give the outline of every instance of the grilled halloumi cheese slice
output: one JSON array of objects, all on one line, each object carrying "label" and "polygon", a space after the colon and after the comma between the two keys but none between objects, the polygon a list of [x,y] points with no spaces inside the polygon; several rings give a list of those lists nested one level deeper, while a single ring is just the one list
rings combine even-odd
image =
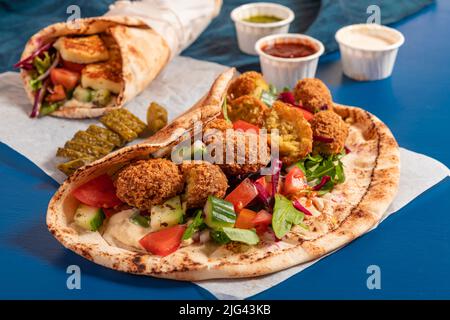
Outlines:
[{"label": "grilled halloumi cheese slice", "polygon": [[94,63],[107,60],[109,59],[109,54],[108,49],[103,40],[97,35],[89,35],[91,36],[73,37],[61,37],[54,43],[54,47],[58,50],[62,58],[67,61],[76,63],[85,64]]},{"label": "grilled halloumi cheese slice", "polygon": [[102,37],[109,51],[109,59],[104,62],[89,64],[84,67],[81,73],[81,85],[85,88],[91,88],[96,90],[105,89],[115,94],[119,94],[122,88],[122,63],[121,59],[120,48],[111,36],[105,35]]}]

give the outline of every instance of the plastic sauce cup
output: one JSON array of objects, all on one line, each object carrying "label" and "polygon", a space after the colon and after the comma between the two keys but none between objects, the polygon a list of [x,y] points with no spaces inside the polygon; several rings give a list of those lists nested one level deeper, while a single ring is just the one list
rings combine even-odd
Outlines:
[{"label": "plastic sauce cup", "polygon": [[398,31],[392,28],[376,24],[356,24],[340,28],[334,36],[339,45],[342,61],[343,71],[346,76],[359,81],[367,81],[383,79],[389,77],[392,73],[399,47],[404,43],[404,36]]},{"label": "plastic sauce cup", "polygon": [[[287,7],[282,5],[273,3],[260,2],[256,3],[244,4],[234,9],[231,13],[231,18],[235,24],[237,35],[238,44],[241,51],[251,55],[256,55],[255,44],[260,38],[270,35],[284,33],[288,33],[290,24],[294,19],[294,12]],[[265,23],[247,22],[244,20],[255,16],[272,16],[281,19],[280,21]]]},{"label": "plastic sauce cup", "polygon": [[[279,89],[286,87],[293,88],[298,80],[305,78],[311,78],[315,77],[317,67],[319,58],[324,52],[325,49],[323,44],[318,40],[309,36],[301,34],[282,34],[264,37],[256,42],[255,49],[259,56],[262,72],[267,82]],[[263,50],[266,46],[278,43],[291,43],[296,41],[301,42],[307,42],[315,48],[315,52],[312,54],[307,56],[295,58],[285,58],[273,56],[268,54]]]}]

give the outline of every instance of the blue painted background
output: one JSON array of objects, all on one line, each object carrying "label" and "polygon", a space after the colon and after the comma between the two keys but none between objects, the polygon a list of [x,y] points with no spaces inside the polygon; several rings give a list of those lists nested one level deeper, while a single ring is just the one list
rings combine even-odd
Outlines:
[{"label": "blue painted background", "polygon": [[[212,299],[212,295],[190,283],[162,280],[119,273],[93,264],[63,248],[48,232],[45,225],[45,214],[48,202],[58,185],[29,161],[5,145],[0,143],[0,197],[2,205],[0,212],[0,298],[61,299]],[[437,299],[450,298],[450,200],[450,183],[448,178],[383,222],[376,230],[355,241],[348,246],[281,284],[254,297],[260,299],[373,299],[386,298]],[[338,53],[329,54],[321,59],[318,74],[330,87],[336,101],[363,107],[380,117],[392,130],[401,146],[429,155],[449,166],[450,158],[448,125],[450,117],[450,65],[447,60],[450,49],[448,38],[450,15],[450,2],[442,0],[393,25],[406,35],[406,43],[400,50],[393,76],[383,81],[359,83],[345,78],[342,74]],[[41,1],[38,7],[35,1],[21,1],[21,6],[11,2],[0,2],[0,63],[2,70],[8,69],[20,53],[24,40],[41,26],[61,20],[66,10],[54,1]],[[207,34],[211,32],[230,38],[232,42],[228,48],[236,46],[227,11],[238,2],[225,0],[226,7],[220,18],[210,28],[185,54],[199,58],[203,57],[230,65],[241,64],[241,70],[253,65],[252,58],[229,55],[216,39],[208,39]],[[80,265],[82,272],[82,289],[69,291],[66,287],[66,267],[72,264]],[[373,264],[380,265],[382,274],[382,290],[371,290],[366,289],[366,267]],[[80,1],[83,13],[102,14],[106,9],[108,1]],[[202,46],[216,48],[210,56]]]}]

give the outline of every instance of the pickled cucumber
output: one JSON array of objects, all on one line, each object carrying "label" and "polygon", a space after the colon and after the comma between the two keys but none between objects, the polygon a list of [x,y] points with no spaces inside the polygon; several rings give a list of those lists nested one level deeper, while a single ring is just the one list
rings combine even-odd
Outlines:
[{"label": "pickled cucumber", "polygon": [[123,108],[121,108],[114,111],[116,113],[121,115],[122,117],[127,119],[131,121],[132,122],[134,127],[139,131],[138,134],[139,134],[144,131],[147,127],[147,125],[141,120],[136,116],[128,110]]},{"label": "pickled cucumber", "polygon": [[84,131],[78,131],[74,136],[71,141],[81,142],[101,147],[107,149],[111,152],[114,148],[116,146],[112,143],[102,139],[97,136],[93,135],[90,134]]},{"label": "pickled cucumber", "polygon": [[152,102],[148,108],[147,111],[147,126],[151,133],[155,133],[165,126],[167,126],[166,125],[168,121],[168,115],[166,109],[155,102]]},{"label": "pickled cucumber", "polygon": [[85,158],[82,158],[69,161],[65,163],[62,163],[57,166],[57,168],[68,176],[69,176],[75,172],[75,170],[95,160],[94,159],[89,157]]},{"label": "pickled cucumber", "polygon": [[133,130],[129,128],[123,123],[122,123],[120,119],[118,119],[111,117],[106,114],[100,118],[100,122],[113,131],[120,135],[125,141],[129,142],[137,138],[137,133],[133,131]]},{"label": "pickled cucumber", "polygon": [[58,148],[56,155],[56,156],[61,157],[68,158],[66,159],[74,160],[76,159],[90,157],[89,155],[83,152],[82,152],[67,148]]},{"label": "pickled cucumber", "polygon": [[108,129],[95,125],[90,125],[86,131],[87,133],[95,136],[103,140],[109,141],[109,142],[113,143],[116,147],[120,147],[123,146],[124,142],[120,136],[116,133]]},{"label": "pickled cucumber", "polygon": [[108,149],[96,146],[90,145],[89,144],[75,141],[67,141],[64,147],[67,149],[72,149],[89,155],[97,159],[102,157],[110,152]]}]

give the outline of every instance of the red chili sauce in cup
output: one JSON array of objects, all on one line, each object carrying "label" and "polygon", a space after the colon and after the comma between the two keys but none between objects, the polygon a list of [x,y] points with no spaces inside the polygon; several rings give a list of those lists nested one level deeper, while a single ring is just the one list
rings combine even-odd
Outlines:
[{"label": "red chili sauce in cup", "polygon": [[288,40],[288,41],[269,44],[262,46],[261,50],[265,53],[272,56],[276,57],[285,58],[299,58],[308,56],[316,53],[318,49],[316,47],[312,42],[305,40]]}]

